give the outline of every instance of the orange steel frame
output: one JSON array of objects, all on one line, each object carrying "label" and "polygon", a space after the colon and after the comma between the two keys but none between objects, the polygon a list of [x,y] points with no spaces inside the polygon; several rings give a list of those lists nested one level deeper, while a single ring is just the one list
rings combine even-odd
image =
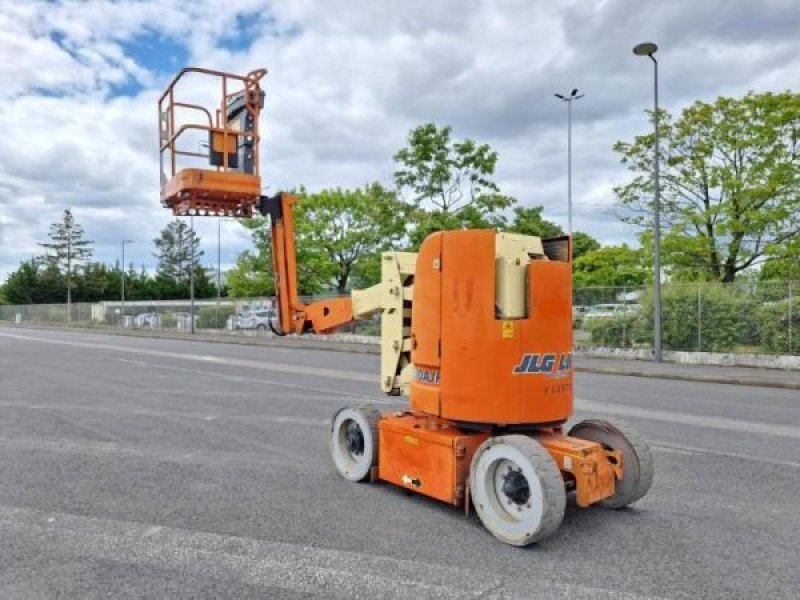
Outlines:
[{"label": "orange steel frame", "polygon": [[[492,435],[490,430],[478,431],[462,429],[458,423],[417,411],[384,413],[379,423],[379,442],[378,466],[372,473],[373,480],[382,480],[455,506],[463,505],[469,511],[468,477],[471,461],[480,444]],[[614,494],[616,481],[622,477],[622,456],[620,451],[606,450],[596,443],[564,435],[562,427],[535,429],[526,433],[538,441],[553,457],[566,482],[576,493],[576,504],[583,509]]]},{"label": "orange steel frame", "polygon": [[[572,351],[570,240],[552,261],[534,261],[529,264],[531,316],[511,321],[512,338],[503,334],[503,322],[494,315],[494,231],[468,231],[455,234],[433,233],[423,244],[418,254],[412,309],[412,362],[417,369],[435,374],[435,380],[417,380],[411,383],[410,411],[385,413],[379,423],[379,460],[372,477],[469,509],[468,475],[470,462],[479,445],[494,432],[520,425],[552,454],[568,486],[575,487],[577,504],[583,508],[614,494],[615,480],[622,478],[622,457],[619,451],[608,451],[596,443],[564,435],[561,425],[572,415],[572,367],[543,378],[516,376],[513,367],[525,352],[555,352],[562,357]],[[306,304],[299,299],[293,213],[297,198],[285,192],[271,198],[261,196],[258,169],[258,118],[253,131],[255,159],[253,176],[228,170],[228,137],[241,134],[229,129],[225,120],[227,103],[237,92],[229,93],[229,81],[241,82],[245,93],[260,92],[259,82],[266,72],[262,69],[244,76],[205,69],[185,68],[176,76],[158,102],[162,129],[161,158],[162,172],[165,152],[170,154],[170,177],[162,189],[162,201],[177,214],[229,214],[248,218],[255,208],[271,218],[273,266],[280,329],[276,333],[328,332],[354,320],[352,298],[337,298]],[[176,172],[176,155],[208,156],[176,150],[176,140],[189,128],[222,133],[223,164],[215,169],[187,169]],[[222,99],[214,120],[204,107],[175,101],[175,85],[189,72],[221,78]],[[208,125],[185,125],[175,130],[175,107],[200,110],[207,116]],[[259,107],[248,100],[248,109],[258,116]],[[469,422],[483,427],[465,427]]]},{"label": "orange steel frame", "polygon": [[[167,179],[162,186],[162,203],[172,209],[174,214],[223,214],[233,216],[250,216],[260,196],[259,147],[260,80],[266,75],[266,69],[258,69],[244,76],[210,69],[188,67],[181,70],[170,83],[158,101],[160,143],[159,147],[161,172]],[[221,139],[222,164],[214,169],[178,169],[177,161],[178,155],[209,159],[212,148],[206,153],[181,150],[177,144],[182,135],[191,130],[208,132],[212,140]],[[178,83],[193,74],[219,79],[220,86],[220,103],[213,118],[210,111],[202,105],[176,100]],[[236,140],[244,134],[252,139],[253,153],[253,174],[232,171],[229,162],[229,149],[236,144]],[[232,129],[227,122],[227,106],[232,99],[244,93],[246,111],[253,117],[253,130],[246,133]],[[176,124],[176,108],[198,111],[205,117],[205,124],[195,123]],[[168,161],[168,172],[164,167]]]},{"label": "orange steel frame", "polygon": [[305,331],[330,332],[341,326],[354,320],[351,297],[326,299],[309,304],[302,303],[298,295],[297,274],[293,208],[297,201],[296,197],[287,193],[281,193],[275,197],[263,199],[262,210],[267,210],[271,216],[272,254],[277,306],[281,333],[294,333],[299,334]]}]

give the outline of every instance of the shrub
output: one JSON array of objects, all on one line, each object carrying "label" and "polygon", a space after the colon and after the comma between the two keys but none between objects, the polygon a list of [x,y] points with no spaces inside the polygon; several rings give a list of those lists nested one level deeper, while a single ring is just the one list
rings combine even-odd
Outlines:
[{"label": "shrub", "polygon": [[172,312],[167,312],[162,315],[161,320],[161,327],[164,329],[174,328],[177,327],[177,319]]},{"label": "shrub", "polygon": [[[713,352],[733,351],[738,345],[752,345],[755,341],[753,333],[757,324],[756,311],[759,303],[747,290],[737,286],[707,285],[701,287],[699,294],[696,286],[675,285],[662,287],[662,339],[664,349]],[[650,291],[643,300],[645,313],[648,317],[648,329],[652,330],[653,299]]]},{"label": "shrub", "polygon": [[222,306],[220,307],[202,307],[197,313],[197,327],[206,329],[211,328],[221,329],[225,327],[228,319],[235,312],[234,307]]},{"label": "shrub", "polygon": [[633,348],[649,341],[647,333],[647,321],[643,316],[630,314],[604,318],[596,318],[585,321],[584,326],[591,334],[591,342],[596,345],[614,348]]},{"label": "shrub", "polygon": [[800,300],[796,298],[763,304],[757,311],[757,317],[761,351],[770,354],[791,354],[800,355]]}]

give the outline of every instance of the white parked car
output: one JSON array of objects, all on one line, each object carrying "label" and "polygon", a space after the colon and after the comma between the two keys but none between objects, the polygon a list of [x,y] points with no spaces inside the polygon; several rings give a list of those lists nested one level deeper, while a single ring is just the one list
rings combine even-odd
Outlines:
[{"label": "white parked car", "polygon": [[133,325],[135,328],[150,329],[157,329],[161,327],[161,315],[157,313],[140,313],[133,318]]},{"label": "white parked car", "polygon": [[[176,321],[176,328],[181,331],[190,331],[192,327],[192,318],[190,312],[177,312],[173,314]],[[195,313],[194,318],[195,328],[197,324],[197,316]]]},{"label": "white parked car", "polygon": [[270,322],[274,322],[278,317],[274,308],[260,309],[242,312],[236,317],[234,325],[235,329],[250,330],[255,330],[259,332],[266,332],[270,326]]},{"label": "white parked car", "polygon": [[631,316],[640,313],[641,309],[641,305],[637,304],[616,304],[610,303],[608,304],[600,304],[590,307],[583,317],[583,322],[585,323],[594,319],[604,319],[625,316]]}]

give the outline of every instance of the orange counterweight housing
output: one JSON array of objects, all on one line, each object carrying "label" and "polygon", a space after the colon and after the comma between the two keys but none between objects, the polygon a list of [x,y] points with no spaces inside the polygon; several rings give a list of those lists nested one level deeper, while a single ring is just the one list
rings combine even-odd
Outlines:
[{"label": "orange counterweight housing", "polygon": [[[465,504],[471,462],[478,447],[492,434],[488,431],[463,430],[450,421],[418,413],[399,412],[384,414],[378,423],[379,433],[378,478],[453,505]],[[567,436],[558,428],[544,428],[530,433],[551,455],[566,481],[571,481],[576,493],[576,504],[583,508],[614,495],[616,481],[622,476],[622,457],[619,451],[606,450],[599,444],[575,437]]]},{"label": "orange counterweight housing", "polygon": [[526,266],[526,314],[523,318],[505,319],[496,316],[496,232],[487,229],[432,234],[423,244],[417,259],[412,310],[412,359],[415,369],[410,389],[410,402],[414,410],[460,423],[493,426],[529,425],[542,426],[563,423],[572,415],[573,405],[571,272],[569,252],[538,257]]},{"label": "orange counterweight housing", "polygon": [[379,423],[379,462],[378,477],[383,480],[454,505],[459,505],[464,502],[471,459],[480,444],[490,436],[489,432],[463,432],[447,421],[423,415],[402,412],[384,414]]}]

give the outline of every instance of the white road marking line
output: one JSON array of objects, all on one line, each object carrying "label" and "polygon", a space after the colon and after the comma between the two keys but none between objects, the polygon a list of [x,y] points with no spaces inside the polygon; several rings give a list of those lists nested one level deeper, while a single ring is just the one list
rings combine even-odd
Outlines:
[{"label": "white road marking line", "polygon": [[125,446],[116,442],[100,442],[88,440],[53,439],[6,437],[0,437],[0,449],[23,450],[27,452],[41,452],[57,454],[85,455],[103,458],[112,455],[126,458],[145,459],[159,463],[237,467],[256,467],[261,472],[285,470],[287,464],[301,464],[304,471],[320,473],[328,472],[328,463],[322,464],[317,456],[302,456],[280,445],[259,443],[259,448],[233,452],[229,451]]},{"label": "white road marking line", "polygon": [[172,352],[153,350],[106,344],[49,339],[4,332],[0,332],[0,337],[4,337],[42,343],[79,347],[173,359],[217,364],[295,374],[303,376],[310,376],[376,383],[377,376],[355,371],[348,371],[344,370],[278,363],[270,361],[261,361],[192,354],[183,352]]},{"label": "white road marking line", "polygon": [[[626,416],[648,420],[773,436],[800,439],[800,427],[734,419],[709,415],[693,415],[671,411],[581,399],[575,399],[575,407],[580,410]],[[359,372],[315,368],[298,365],[286,365],[238,359],[226,359],[172,352],[138,349],[100,344],[91,344],[38,338],[0,332],[0,336],[38,342],[87,347],[154,356],[206,362],[221,364],[291,373],[356,381],[365,381],[374,382],[375,378]],[[245,381],[250,378],[222,375],[217,377]],[[272,385],[293,386],[282,382],[264,382]],[[393,404],[393,401],[385,401],[384,404]],[[198,370],[197,375],[206,373]],[[302,385],[295,388],[304,389]],[[326,392],[334,393],[333,389]],[[162,368],[166,365],[157,365]]]},{"label": "white road marking line", "polygon": [[650,443],[651,448],[662,452],[691,455],[703,454],[726,457],[765,464],[783,466],[800,469],[800,462],[796,462],[757,456],[742,453],[714,450],[691,446],[677,445],[659,441]]},{"label": "white road marking line", "polygon": [[393,400],[341,391],[329,388],[317,388],[299,384],[288,383],[280,381],[219,373],[211,371],[185,368],[121,358],[116,358],[113,360],[135,364],[149,368],[159,369],[210,377],[229,381],[255,383],[292,389],[307,392],[314,392],[326,396],[336,396],[360,400],[367,400],[372,404],[382,404],[387,405],[398,404]]},{"label": "white road marking line", "polygon": [[356,552],[169,527],[161,525],[47,512],[0,505],[0,538],[28,540],[44,546],[44,552],[72,553],[84,560],[109,560],[123,564],[171,570],[185,574],[233,580],[256,586],[330,597],[394,598],[558,598],[639,600],[644,597],[618,590],[568,583],[536,576],[536,585],[531,584],[530,576],[497,578],[491,572]]},{"label": "white road marking line", "polygon": [[575,409],[597,413],[603,413],[678,424],[741,432],[800,439],[800,427],[734,419],[709,415],[698,415],[612,403],[608,403],[575,398]]},{"label": "white road marking line", "polygon": [[[147,410],[149,409],[126,409],[122,407],[87,406],[66,404],[38,405],[29,406],[21,402],[0,402],[0,408],[38,409],[58,412],[73,411],[104,414],[141,416],[158,418],[199,419],[206,421],[230,421],[234,422],[288,424],[323,428],[329,426],[329,420],[298,417],[286,415],[210,415],[202,416],[190,413]],[[800,462],[791,461],[698,447],[674,444],[656,440],[650,442],[651,448],[660,452],[689,455],[704,454],[731,458],[772,465],[800,468]]]},{"label": "white road marking line", "polygon": [[237,421],[256,424],[261,423],[292,424],[304,426],[319,427],[328,426],[331,422],[327,419],[308,418],[289,415],[263,414],[251,415],[247,414],[237,415],[226,414],[222,415],[206,415],[176,411],[165,411],[146,409],[132,409],[121,406],[106,406],[57,403],[44,405],[29,406],[21,402],[12,402],[0,401],[0,408],[34,409],[55,412],[68,412],[72,411],[120,416],[135,416],[150,417],[160,419],[183,419],[211,421]]}]

